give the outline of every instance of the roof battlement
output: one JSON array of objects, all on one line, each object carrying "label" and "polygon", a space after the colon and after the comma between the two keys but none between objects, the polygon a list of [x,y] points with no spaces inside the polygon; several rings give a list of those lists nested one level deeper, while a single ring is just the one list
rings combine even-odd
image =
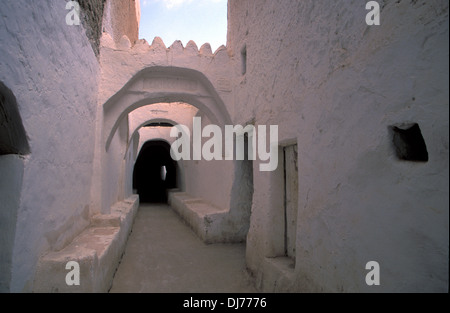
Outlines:
[{"label": "roof battlement", "polygon": [[222,45],[213,52],[209,43],[204,43],[199,49],[195,41],[191,40],[187,43],[185,48],[180,40],[174,41],[171,46],[167,47],[164,42],[160,37],[155,37],[150,45],[146,39],[140,39],[133,45],[127,36],[123,35],[119,42],[116,44],[112,38],[108,33],[104,32],[101,41],[101,47],[119,51],[127,51],[131,49],[132,53],[139,52],[150,52],[156,51],[169,53],[173,51],[178,52],[182,51],[184,53],[192,56],[199,55],[199,56],[214,57],[222,52],[228,52],[226,47]]},{"label": "roof battlement", "polygon": [[119,42],[116,43],[108,33],[104,31],[100,45],[100,54],[101,74],[100,83],[99,104],[103,104],[138,73],[145,68],[156,67],[174,67],[194,70],[203,73],[209,80],[222,97],[231,92],[231,81],[232,75],[231,56],[228,49],[222,45],[213,53],[209,43],[203,44],[199,50],[196,43],[192,40],[184,47],[181,41],[175,41],[168,49],[160,37],[155,37],[150,45],[145,39],[138,40],[133,46],[127,36],[123,35]]},{"label": "roof battlement", "polygon": [[223,50],[228,50],[223,44],[213,53],[211,47],[209,43],[204,43],[199,49],[195,41],[191,40],[187,43],[186,47],[184,47],[181,41],[177,40],[172,43],[172,45],[167,48],[163,40],[159,37],[155,37],[150,45],[145,39],[142,39],[137,42],[135,46],[144,46],[151,50],[157,49],[170,51],[172,49],[180,50],[181,48],[185,53],[189,53],[194,55],[197,54],[204,56],[213,56]]}]

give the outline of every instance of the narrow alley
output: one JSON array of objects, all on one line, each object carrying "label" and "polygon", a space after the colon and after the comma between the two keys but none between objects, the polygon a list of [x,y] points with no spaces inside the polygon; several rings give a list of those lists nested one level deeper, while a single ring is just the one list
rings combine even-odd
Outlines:
[{"label": "narrow alley", "polygon": [[225,292],[242,293],[250,293],[257,292],[245,267],[245,244],[219,244],[205,245],[168,205],[158,204],[141,204],[136,216],[132,231],[128,239],[126,249],[113,281],[111,293],[206,293],[221,293]]},{"label": "narrow alley", "polygon": [[[229,294],[231,304],[248,293],[263,298],[265,294],[342,293],[449,293],[449,98],[449,1],[372,0],[48,0],[42,1],[2,0],[0,12],[0,293],[157,293],[155,302],[147,301],[145,308],[157,308],[168,303],[188,309],[181,300],[196,298],[194,293]],[[306,307],[295,294],[289,301],[268,301],[266,312],[279,310],[279,304],[289,304],[290,311]],[[217,27],[223,35],[203,37]],[[230,303],[221,295],[218,304]],[[217,16],[209,6],[217,6]]]}]

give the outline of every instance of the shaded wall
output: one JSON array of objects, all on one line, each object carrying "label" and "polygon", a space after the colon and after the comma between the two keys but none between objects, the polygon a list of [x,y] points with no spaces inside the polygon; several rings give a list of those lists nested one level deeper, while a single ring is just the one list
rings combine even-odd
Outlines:
[{"label": "shaded wall", "polygon": [[29,144],[31,153],[23,160],[9,160],[15,164],[23,162],[23,166],[7,166],[6,173],[3,165],[0,176],[11,178],[6,190],[2,188],[2,193],[21,181],[20,197],[17,193],[2,196],[1,203],[14,202],[17,206],[17,222],[15,226],[14,247],[12,252],[11,269],[1,267],[2,272],[10,270],[10,292],[32,291],[34,273],[38,258],[47,251],[61,249],[89,224],[88,217],[94,141],[94,124],[96,109],[98,62],[86,34],[85,26],[66,26],[65,17],[69,11],[65,9],[66,1],[5,1],[0,7],[1,24],[0,35],[0,81],[10,88],[15,97]]},{"label": "shaded wall", "polygon": [[[234,69],[233,93],[235,106],[234,123],[240,123],[253,119],[258,124],[279,124],[280,147],[289,142],[298,143],[298,206],[295,268],[283,267],[283,189],[282,172],[262,173],[254,166],[254,191],[251,223],[247,243],[247,261],[263,290],[338,291],[446,291],[448,287],[448,59],[448,1],[381,1],[381,26],[370,27],[365,24],[365,1],[251,1],[229,0],[228,47],[233,53]],[[428,162],[402,161],[397,155],[390,126],[405,123],[419,123],[430,156]],[[370,261],[378,261],[381,267],[381,287],[368,287],[365,282],[365,264]],[[266,257],[278,257],[279,263]]]}]

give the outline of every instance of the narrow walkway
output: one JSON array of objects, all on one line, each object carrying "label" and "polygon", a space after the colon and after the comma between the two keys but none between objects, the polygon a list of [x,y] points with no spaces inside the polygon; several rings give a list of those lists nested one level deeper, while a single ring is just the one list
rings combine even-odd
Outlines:
[{"label": "narrow walkway", "polygon": [[147,205],[143,204],[138,210],[122,261],[115,275],[110,292],[149,293],[227,293],[256,292],[249,276],[245,269],[245,244],[221,244],[205,245],[168,205]]}]

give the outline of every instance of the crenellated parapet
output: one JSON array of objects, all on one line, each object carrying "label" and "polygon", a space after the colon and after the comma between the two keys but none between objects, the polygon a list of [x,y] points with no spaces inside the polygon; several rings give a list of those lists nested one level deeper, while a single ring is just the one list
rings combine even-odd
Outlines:
[{"label": "crenellated parapet", "polygon": [[190,41],[184,48],[180,41],[175,41],[168,49],[160,38],[156,37],[150,46],[145,40],[140,40],[133,46],[127,37],[123,36],[119,42],[114,41],[108,33],[104,33],[101,40],[100,61],[101,67],[98,103],[103,112],[102,141],[107,151],[109,145],[121,120],[134,110],[144,105],[162,102],[186,102],[196,107],[209,116],[211,122],[221,125],[229,124],[232,120],[231,75],[231,60],[226,47],[222,46],[213,53],[209,44],[202,45],[200,51],[194,41]]},{"label": "crenellated parapet", "polygon": [[115,43],[111,36],[107,33],[103,33],[101,40],[100,55],[101,71],[99,97],[99,105],[103,105],[111,97],[115,94],[137,74],[144,69],[154,67],[173,67],[194,70],[204,74],[211,83],[225,104],[230,114],[231,107],[229,103],[231,99],[231,59],[225,46],[221,46],[213,53],[209,43],[204,43],[199,50],[197,44],[193,41],[189,41],[185,48],[180,41],[175,41],[168,49],[161,38],[157,37],[154,39],[151,45],[144,39],[139,40],[133,46],[127,37],[123,36],[119,42]]}]

